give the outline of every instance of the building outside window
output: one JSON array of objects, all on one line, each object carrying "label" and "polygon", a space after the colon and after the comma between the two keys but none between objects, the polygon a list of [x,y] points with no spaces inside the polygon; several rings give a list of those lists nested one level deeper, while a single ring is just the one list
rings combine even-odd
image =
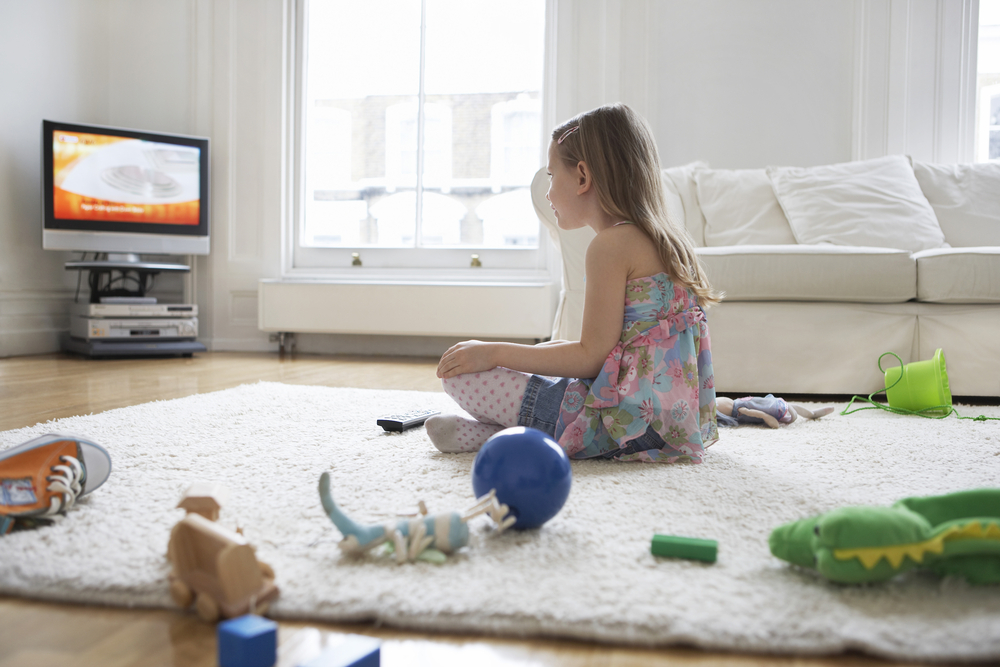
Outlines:
[{"label": "building outside window", "polygon": [[1000,161],[1000,0],[980,0],[977,79],[976,140],[976,162]]},{"label": "building outside window", "polygon": [[295,263],[338,265],[346,251],[360,251],[366,265],[396,268],[437,266],[459,259],[459,254],[440,255],[442,249],[499,249],[491,268],[538,268],[542,241],[529,190],[532,177],[545,162],[542,117],[546,0],[365,0],[308,0],[300,33],[303,44],[300,209]]}]

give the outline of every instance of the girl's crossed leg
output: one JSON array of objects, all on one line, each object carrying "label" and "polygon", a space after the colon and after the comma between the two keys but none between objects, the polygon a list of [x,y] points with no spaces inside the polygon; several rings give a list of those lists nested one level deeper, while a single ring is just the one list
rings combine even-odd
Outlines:
[{"label": "girl's crossed leg", "polygon": [[463,409],[476,419],[471,420],[459,415],[440,415],[429,418],[425,423],[426,430],[434,445],[442,452],[475,452],[494,434],[505,428],[517,426],[521,405],[530,375],[500,367],[487,371],[459,375],[441,380],[445,391]]}]

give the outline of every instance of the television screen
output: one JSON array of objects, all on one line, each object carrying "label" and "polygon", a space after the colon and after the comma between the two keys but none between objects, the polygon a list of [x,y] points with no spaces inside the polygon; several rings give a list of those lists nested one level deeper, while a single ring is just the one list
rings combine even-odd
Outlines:
[{"label": "television screen", "polygon": [[206,253],[208,236],[208,140],[203,138],[43,121],[43,139],[44,247],[54,249],[96,250],[130,252],[200,253],[196,239],[203,239]]}]

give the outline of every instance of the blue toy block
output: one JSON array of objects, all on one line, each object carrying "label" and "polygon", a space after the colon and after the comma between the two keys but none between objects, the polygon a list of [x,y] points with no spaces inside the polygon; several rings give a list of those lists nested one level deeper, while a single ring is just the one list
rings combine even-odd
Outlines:
[{"label": "blue toy block", "polygon": [[277,622],[255,615],[245,615],[219,623],[217,629],[218,651],[218,660],[220,667],[271,667],[277,662]]},{"label": "blue toy block", "polygon": [[361,635],[347,635],[342,642],[325,650],[319,655],[298,667],[380,667],[380,640]]}]

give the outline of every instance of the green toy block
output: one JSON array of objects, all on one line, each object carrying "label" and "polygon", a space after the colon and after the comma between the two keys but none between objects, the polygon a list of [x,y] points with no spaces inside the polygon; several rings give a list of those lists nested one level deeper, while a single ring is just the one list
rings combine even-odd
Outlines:
[{"label": "green toy block", "polygon": [[652,554],[657,556],[698,560],[713,563],[717,560],[718,542],[713,540],[678,536],[655,534],[652,541],[651,550]]}]

